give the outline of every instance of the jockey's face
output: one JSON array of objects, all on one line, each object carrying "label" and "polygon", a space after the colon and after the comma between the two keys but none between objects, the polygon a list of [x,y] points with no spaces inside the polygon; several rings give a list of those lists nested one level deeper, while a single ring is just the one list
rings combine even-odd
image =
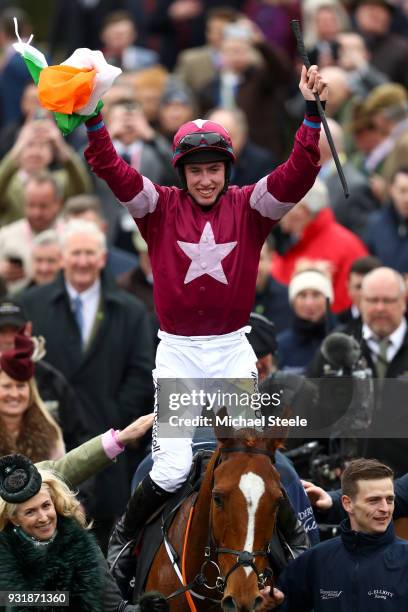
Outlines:
[{"label": "jockey's face", "polygon": [[185,177],[189,193],[200,206],[210,206],[214,204],[222,191],[225,183],[225,166],[224,162],[214,162],[210,163],[197,163],[184,165]]},{"label": "jockey's face", "polygon": [[383,478],[372,480],[357,480],[358,490],[356,494],[353,498],[343,495],[342,500],[343,505],[349,516],[351,527],[354,531],[370,534],[384,533],[392,519],[394,508],[394,488],[392,478]]},{"label": "jockey's face", "polygon": [[15,525],[19,525],[26,534],[33,537],[38,540],[48,540],[53,536],[57,526],[57,516],[54,504],[51,498],[49,491],[43,486],[37,494],[28,500],[17,505],[17,509],[11,520]]}]

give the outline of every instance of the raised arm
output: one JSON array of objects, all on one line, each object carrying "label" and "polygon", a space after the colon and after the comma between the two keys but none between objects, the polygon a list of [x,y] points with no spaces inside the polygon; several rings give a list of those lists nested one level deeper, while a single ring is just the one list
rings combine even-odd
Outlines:
[{"label": "raised arm", "polygon": [[303,66],[299,87],[306,101],[306,108],[305,119],[295,135],[294,147],[287,161],[279,166],[272,172],[258,182],[252,194],[250,204],[264,216],[277,221],[293,207],[296,203],[300,201],[313,185],[320,168],[319,138],[320,134],[320,121],[314,96],[314,92],[318,92],[323,103],[328,98],[328,86],[319,73],[316,66],[311,66],[308,71]]},{"label": "raised arm", "polygon": [[98,115],[86,122],[88,138],[88,146],[84,153],[86,159],[91,169],[97,176],[106,181],[112,191],[119,201],[124,202],[128,202],[134,199],[143,189],[143,176],[133,168],[126,163],[117,153],[112,142],[109,134],[105,126],[102,115]]},{"label": "raised arm", "polygon": [[52,469],[60,474],[74,488],[109,465],[124,449],[127,444],[140,438],[151,428],[153,421],[153,414],[148,414],[139,418],[121,431],[114,432],[110,430],[101,435],[95,437],[76,448],[72,450],[59,460],[41,462],[36,466],[47,469]]}]

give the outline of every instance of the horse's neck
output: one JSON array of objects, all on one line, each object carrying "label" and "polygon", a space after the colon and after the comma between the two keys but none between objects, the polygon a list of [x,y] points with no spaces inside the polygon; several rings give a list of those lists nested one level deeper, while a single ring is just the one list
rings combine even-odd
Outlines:
[{"label": "horse's neck", "polygon": [[[213,474],[219,455],[219,451],[216,451],[208,464],[200,489],[198,497],[195,506],[189,537],[189,546],[195,550],[204,552],[205,547],[207,544],[209,525],[209,520],[211,501],[213,482]],[[202,563],[203,559],[199,561]]]}]

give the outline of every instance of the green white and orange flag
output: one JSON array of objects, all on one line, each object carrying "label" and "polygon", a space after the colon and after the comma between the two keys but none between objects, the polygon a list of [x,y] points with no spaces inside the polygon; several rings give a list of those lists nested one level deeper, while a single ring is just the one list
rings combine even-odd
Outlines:
[{"label": "green white and orange flag", "polygon": [[66,135],[70,133],[83,122],[97,114],[103,105],[101,98],[121,72],[121,69],[108,64],[101,52],[84,48],[78,49],[62,64],[49,67],[45,55],[31,45],[32,35],[26,43],[22,42],[18,33],[17,22],[14,18],[16,36],[19,41],[12,46],[21,55],[34,82],[38,87],[38,95],[41,105],[48,110],[54,112],[56,122],[62,133]]}]

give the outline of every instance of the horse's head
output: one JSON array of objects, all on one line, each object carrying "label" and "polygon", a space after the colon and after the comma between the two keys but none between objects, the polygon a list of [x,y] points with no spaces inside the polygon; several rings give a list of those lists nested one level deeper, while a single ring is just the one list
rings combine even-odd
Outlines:
[{"label": "horse's head", "polygon": [[262,600],[260,593],[266,574],[265,569],[268,565],[267,550],[273,532],[279,501],[282,496],[279,474],[274,466],[275,449],[280,445],[281,440],[260,438],[255,433],[249,432],[245,436],[229,439],[219,440],[219,462],[213,473],[213,480],[210,523],[212,542],[212,552],[217,554],[217,560],[220,570],[219,586],[223,593],[222,606],[224,611],[251,612],[258,608]]}]

